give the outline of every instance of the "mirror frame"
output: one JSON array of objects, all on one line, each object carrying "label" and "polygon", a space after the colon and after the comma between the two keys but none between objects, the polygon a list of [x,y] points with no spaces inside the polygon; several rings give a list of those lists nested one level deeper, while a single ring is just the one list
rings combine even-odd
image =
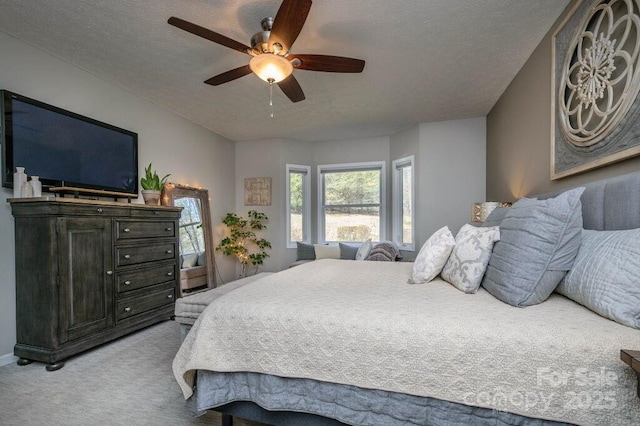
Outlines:
[{"label": "mirror frame", "polygon": [[[213,240],[209,199],[209,194],[207,189],[199,188],[169,182],[164,184],[161,196],[162,205],[174,206],[174,199],[189,197],[199,199],[202,211],[202,225],[204,237],[207,279],[207,288],[213,288],[217,287],[215,276],[215,268]],[[182,289],[179,281],[178,286],[182,296]]]}]

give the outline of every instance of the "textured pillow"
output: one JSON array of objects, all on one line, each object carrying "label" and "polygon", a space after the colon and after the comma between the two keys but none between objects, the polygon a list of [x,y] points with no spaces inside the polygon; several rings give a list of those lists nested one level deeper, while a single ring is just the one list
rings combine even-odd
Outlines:
[{"label": "textured pillow", "polygon": [[585,188],[578,188],[565,192],[554,198],[541,200],[523,198],[514,204],[506,214],[500,225],[500,240],[495,245],[482,285],[490,293],[497,298],[511,305],[523,307],[540,303],[547,299],[572,266],[580,245],[582,225],[582,215],[580,197]]},{"label": "textured pillow", "polygon": [[305,260],[315,260],[316,258],[314,246],[312,244],[308,244],[297,242],[297,256],[296,261]]},{"label": "textured pillow", "polygon": [[183,256],[182,268],[190,268],[196,266],[198,258],[198,254],[197,253],[193,253],[191,254],[187,254]]},{"label": "textured pillow", "polygon": [[582,230],[582,242],[573,266],[559,286],[556,291],[598,313],[621,324],[640,329],[640,229],[620,231],[604,231]]},{"label": "textured pillow", "polygon": [[414,262],[412,277],[407,281],[411,284],[424,283],[433,280],[443,269],[455,244],[455,240],[448,227],[446,226],[436,231],[424,244],[418,254]]},{"label": "textured pillow", "polygon": [[500,239],[500,235],[499,226],[487,227],[477,227],[467,224],[460,229],[455,238],[455,245],[447,262],[442,271],[442,278],[453,285],[460,290],[466,293],[476,293],[479,287],[490,259],[494,243]]},{"label": "textured pillow", "polygon": [[340,259],[345,260],[355,260],[358,251],[358,247],[356,246],[348,245],[350,244],[339,243],[340,253]]},{"label": "textured pillow", "polygon": [[366,258],[369,254],[372,248],[372,244],[371,239],[366,239],[359,248],[356,254],[355,260],[359,260],[362,261],[366,259]]},{"label": "textured pillow", "polygon": [[487,218],[482,224],[481,226],[484,227],[500,226],[501,223],[505,216],[509,212],[509,207],[497,207],[491,212]]},{"label": "textured pillow", "polygon": [[316,244],[314,245],[315,253],[315,259],[322,259],[326,258],[335,259],[340,259],[340,250],[339,246],[335,245],[330,245]]},{"label": "textured pillow", "polygon": [[398,248],[393,242],[381,242],[376,245],[370,252],[365,260],[370,261],[395,261],[402,258],[402,257]]}]

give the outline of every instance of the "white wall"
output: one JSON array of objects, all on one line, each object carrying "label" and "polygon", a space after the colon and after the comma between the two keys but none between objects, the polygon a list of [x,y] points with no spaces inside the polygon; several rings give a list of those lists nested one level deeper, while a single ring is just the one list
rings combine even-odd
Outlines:
[{"label": "white wall", "polygon": [[[265,260],[265,264],[260,267],[260,271],[278,271],[284,269],[295,260],[295,250],[286,249],[286,220],[285,213],[286,183],[285,168],[286,164],[312,165],[311,143],[282,139],[256,141],[240,142],[236,143],[236,212],[245,217],[249,210],[255,210],[265,213],[269,219],[266,230],[260,234],[271,243],[273,248],[268,251],[270,257]],[[270,206],[244,206],[244,178],[271,177],[272,181],[272,197]]]},{"label": "white wall", "polygon": [[[0,51],[3,55],[0,64],[0,87],[138,133],[139,137],[139,172],[143,172],[143,167],[151,161],[160,174],[171,173],[170,181],[207,188],[210,192],[212,217],[218,217],[235,207],[235,165],[234,160],[235,148],[232,142],[147,101],[16,39],[0,31]],[[13,347],[16,341],[15,326],[15,283],[14,224],[9,205],[5,200],[13,195],[11,190],[2,187],[0,194],[0,263],[0,365],[13,361]],[[221,262],[222,276],[228,279],[233,276],[235,265]]]},{"label": "white wall", "polygon": [[418,180],[420,199],[417,208],[419,213],[420,229],[419,242],[423,243],[433,232],[446,224],[454,235],[463,224],[470,222],[472,203],[485,200],[486,164],[486,118],[479,118],[420,124],[420,158],[415,160],[419,163],[420,172]]},{"label": "white wall", "polygon": [[337,164],[346,163],[363,162],[382,161],[389,162],[390,142],[390,137],[372,138],[341,141],[317,142],[312,145],[313,153],[313,159],[316,165]]}]

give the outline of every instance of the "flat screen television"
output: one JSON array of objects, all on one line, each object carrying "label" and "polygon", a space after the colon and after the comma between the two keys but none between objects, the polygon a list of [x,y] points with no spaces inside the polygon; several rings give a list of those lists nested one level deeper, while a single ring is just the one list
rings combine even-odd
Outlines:
[{"label": "flat screen television", "polygon": [[138,194],[137,139],[137,134],[84,116],[7,91],[1,91],[2,101],[0,108],[0,123],[2,162],[2,187],[13,188],[13,174],[17,167],[25,167],[25,173],[30,176],[39,176],[44,188],[60,186]]}]

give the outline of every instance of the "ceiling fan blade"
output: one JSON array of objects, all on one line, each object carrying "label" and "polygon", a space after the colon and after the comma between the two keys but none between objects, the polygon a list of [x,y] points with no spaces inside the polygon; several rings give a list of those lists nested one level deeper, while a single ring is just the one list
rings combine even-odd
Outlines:
[{"label": "ceiling fan blade", "polygon": [[287,59],[291,60],[298,59],[302,63],[298,66],[294,65],[296,69],[327,72],[350,73],[358,73],[362,72],[365,64],[365,60],[344,57],[324,55],[290,54]]},{"label": "ceiling fan blade", "polygon": [[292,73],[291,75],[282,81],[277,83],[280,88],[289,99],[293,102],[298,102],[304,100],[305,96],[300,85],[293,75]]},{"label": "ceiling fan blade", "polygon": [[269,48],[272,48],[273,44],[279,43],[285,52],[289,51],[297,38],[307,18],[312,4],[312,0],[283,0],[274,20],[269,40]]},{"label": "ceiling fan blade", "polygon": [[215,76],[205,81],[205,83],[216,86],[236,79],[244,76],[252,72],[248,64],[244,66],[240,67]]},{"label": "ceiling fan blade", "polygon": [[229,48],[248,54],[249,47],[239,42],[217,33],[208,29],[184,20],[176,17],[169,17],[168,23],[183,30]]}]

